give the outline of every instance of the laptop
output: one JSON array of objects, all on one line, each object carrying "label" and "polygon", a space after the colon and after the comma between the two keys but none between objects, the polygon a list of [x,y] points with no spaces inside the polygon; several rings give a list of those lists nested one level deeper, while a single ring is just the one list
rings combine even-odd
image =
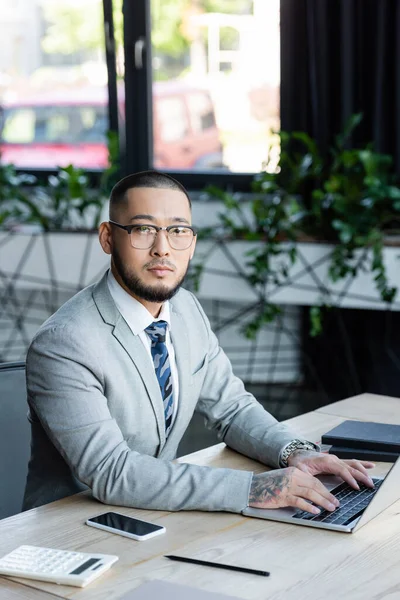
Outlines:
[{"label": "laptop", "polygon": [[328,489],[331,493],[338,498],[341,504],[339,508],[332,512],[323,509],[319,515],[314,515],[310,513],[293,508],[263,509],[248,507],[241,513],[246,516],[337,531],[354,533],[400,498],[400,456],[384,478],[372,478],[376,487],[372,489],[360,484],[360,491],[355,490],[341,479],[335,476],[324,475],[317,477]]}]

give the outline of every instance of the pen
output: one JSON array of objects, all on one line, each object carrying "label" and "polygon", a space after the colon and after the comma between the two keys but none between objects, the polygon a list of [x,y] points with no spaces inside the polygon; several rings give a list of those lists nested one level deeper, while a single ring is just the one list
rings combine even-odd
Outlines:
[{"label": "pen", "polygon": [[197,559],[184,557],[173,555],[165,555],[166,558],[177,561],[196,564],[213,567],[242,572],[252,574],[263,576],[268,576],[271,574],[269,572],[242,567],[230,565],[219,563],[210,562]]}]

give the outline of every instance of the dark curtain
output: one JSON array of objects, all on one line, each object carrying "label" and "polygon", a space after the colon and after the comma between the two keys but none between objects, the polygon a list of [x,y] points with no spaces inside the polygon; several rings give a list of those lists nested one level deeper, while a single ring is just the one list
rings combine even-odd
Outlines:
[{"label": "dark curtain", "polygon": [[350,115],[361,111],[364,115],[363,121],[355,133],[354,143],[363,144],[373,141],[376,150],[393,155],[396,170],[400,175],[400,0],[281,0],[281,124],[283,131],[304,130],[317,139],[322,148],[328,148],[333,136],[339,132]]},{"label": "dark curtain", "polygon": [[[400,0],[281,0],[281,128],[288,131],[304,130],[317,139],[321,148],[327,150],[334,137],[353,113],[362,112],[364,116],[362,123],[356,130],[352,142],[358,146],[373,142],[376,150],[392,155],[396,171],[400,176]],[[323,335],[311,338],[308,310],[303,311],[302,349],[308,359],[303,366],[306,387],[322,388],[330,401],[367,391],[398,396],[400,388],[400,312],[353,310],[336,308],[325,314]]]}]

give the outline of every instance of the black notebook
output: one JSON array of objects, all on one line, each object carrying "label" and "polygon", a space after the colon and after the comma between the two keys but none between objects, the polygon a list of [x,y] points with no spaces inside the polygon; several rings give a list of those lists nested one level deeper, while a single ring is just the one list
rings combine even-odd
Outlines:
[{"label": "black notebook", "polygon": [[329,454],[333,454],[340,458],[351,459],[356,459],[370,461],[378,461],[394,463],[400,455],[400,451],[398,452],[389,452],[378,450],[360,449],[338,446],[331,446],[329,449]]},{"label": "black notebook", "polygon": [[330,444],[336,446],[359,449],[380,450],[388,452],[395,452],[400,453],[400,425],[396,425],[380,423],[347,420],[323,435],[321,440],[323,444]]}]

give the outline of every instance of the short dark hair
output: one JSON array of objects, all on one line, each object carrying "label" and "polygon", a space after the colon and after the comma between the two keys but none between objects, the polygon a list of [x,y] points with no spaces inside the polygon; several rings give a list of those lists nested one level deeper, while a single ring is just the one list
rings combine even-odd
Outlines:
[{"label": "short dark hair", "polygon": [[110,195],[110,214],[118,207],[126,202],[126,193],[129,189],[140,188],[147,188],[170,189],[181,191],[187,198],[191,209],[191,200],[184,186],[171,176],[161,172],[153,170],[148,170],[128,175],[115,184]]}]

